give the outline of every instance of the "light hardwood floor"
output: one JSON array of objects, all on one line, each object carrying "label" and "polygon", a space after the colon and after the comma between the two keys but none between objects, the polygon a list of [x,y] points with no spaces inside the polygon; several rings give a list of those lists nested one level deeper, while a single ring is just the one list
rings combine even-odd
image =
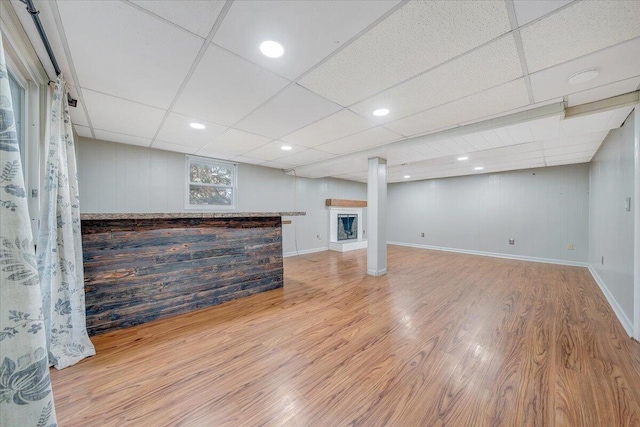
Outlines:
[{"label": "light hardwood floor", "polygon": [[285,259],[285,287],[219,306],[93,338],[98,355],[62,371],[51,370],[59,426],[412,426],[446,425],[453,426],[615,426],[640,425],[640,344],[629,340],[587,269],[389,246],[389,274],[380,278],[366,276],[366,250],[347,253],[327,252]]}]

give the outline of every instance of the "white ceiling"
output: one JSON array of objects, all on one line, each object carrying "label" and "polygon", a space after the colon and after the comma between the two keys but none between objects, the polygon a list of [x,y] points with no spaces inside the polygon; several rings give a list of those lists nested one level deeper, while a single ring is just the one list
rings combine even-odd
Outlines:
[{"label": "white ceiling", "polygon": [[[390,182],[451,176],[590,161],[609,130],[620,126],[632,107],[625,106],[584,116],[556,114],[511,122],[494,119],[562,102],[571,107],[638,90],[640,83],[640,1],[540,1],[512,0],[485,2],[369,0],[316,1],[166,1],[35,0],[41,19],[79,107],[71,109],[76,131],[81,136],[286,169],[295,168],[301,176],[366,180],[367,156],[378,155],[388,159]],[[38,53],[43,52],[28,13],[20,0],[11,0]],[[286,50],[283,58],[271,59],[260,55],[258,44],[267,39],[280,41]],[[588,68],[599,68],[598,78],[578,85],[568,85],[569,76]],[[373,109],[389,108],[388,117],[374,117]],[[193,130],[188,124],[195,121],[205,124],[206,130]],[[486,127],[463,127],[478,122],[488,123]],[[466,162],[456,160],[461,154],[470,157]],[[460,131],[447,137],[447,129]],[[420,142],[421,135],[435,136]],[[45,55],[42,63],[50,69]]]}]

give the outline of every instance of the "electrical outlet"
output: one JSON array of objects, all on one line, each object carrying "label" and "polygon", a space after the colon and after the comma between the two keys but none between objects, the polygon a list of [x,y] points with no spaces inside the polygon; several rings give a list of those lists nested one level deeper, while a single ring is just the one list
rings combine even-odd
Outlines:
[{"label": "electrical outlet", "polygon": [[509,245],[515,245],[515,239],[509,239]]},{"label": "electrical outlet", "polygon": [[567,245],[567,249],[570,250],[574,250],[574,245],[575,244],[571,243]]},{"label": "electrical outlet", "polygon": [[421,237],[425,237],[425,236],[424,232],[421,232]]}]

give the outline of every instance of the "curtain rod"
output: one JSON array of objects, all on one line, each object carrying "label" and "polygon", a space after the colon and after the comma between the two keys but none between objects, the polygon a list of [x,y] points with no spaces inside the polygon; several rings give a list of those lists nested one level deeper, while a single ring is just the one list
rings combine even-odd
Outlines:
[{"label": "curtain rod", "polygon": [[[38,15],[40,13],[35,7],[32,0],[19,0],[23,3],[28,7],[26,9],[31,16],[35,26],[42,41],[52,64],[57,77],[58,76],[61,75],[61,71],[52,49],[48,38],[43,27],[40,19]],[[77,107],[77,100],[72,98],[68,92],[68,102],[69,106],[73,107]]]}]

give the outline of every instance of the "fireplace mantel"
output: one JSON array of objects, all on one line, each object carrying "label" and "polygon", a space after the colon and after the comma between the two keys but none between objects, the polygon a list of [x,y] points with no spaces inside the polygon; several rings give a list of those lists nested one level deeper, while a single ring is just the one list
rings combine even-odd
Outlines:
[{"label": "fireplace mantel", "polygon": [[359,208],[363,208],[367,207],[367,201],[356,200],[344,199],[326,199],[325,204],[328,207],[346,207]]}]

